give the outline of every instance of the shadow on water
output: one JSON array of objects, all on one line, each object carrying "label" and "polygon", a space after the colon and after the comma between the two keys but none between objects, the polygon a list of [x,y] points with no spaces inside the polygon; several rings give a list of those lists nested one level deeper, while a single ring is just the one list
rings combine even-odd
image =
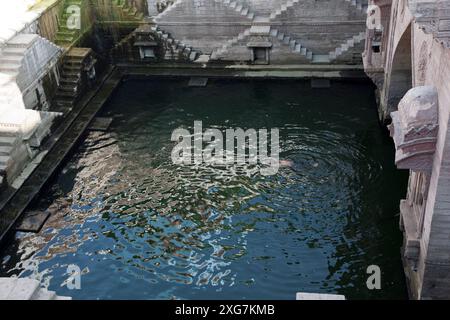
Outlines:
[{"label": "shadow on water", "polygon": [[[312,90],[306,81],[211,81],[207,88],[188,88],[185,80],[126,81],[103,110],[103,115],[114,117],[110,131],[90,133],[39,200],[33,209],[48,210],[53,214],[39,235],[18,234],[1,258],[1,275],[33,276],[59,294],[81,299],[173,299],[241,299],[294,299],[296,291],[341,293],[350,298],[366,299],[375,298],[403,299],[407,297],[400,258],[401,233],[398,229],[398,203],[405,193],[407,173],[395,170],[393,144],[378,125],[372,86],[360,83],[336,83],[329,89]],[[224,168],[205,166],[176,166],[169,160],[174,143],[170,141],[172,130],[182,127],[193,131],[194,120],[203,120],[203,128],[280,128],[281,158],[292,163],[273,176],[261,176],[255,166]],[[82,290],[70,291],[65,285],[67,267],[73,263],[82,269]],[[382,290],[368,291],[366,267],[374,264],[380,266],[382,273]]]}]

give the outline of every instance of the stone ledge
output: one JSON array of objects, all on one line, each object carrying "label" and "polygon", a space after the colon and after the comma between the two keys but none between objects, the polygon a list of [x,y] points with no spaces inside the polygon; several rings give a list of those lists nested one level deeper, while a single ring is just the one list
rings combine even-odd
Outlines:
[{"label": "stone ledge", "polygon": [[330,294],[310,293],[306,293],[300,292],[296,294],[296,300],[310,301],[313,300],[346,300],[345,296],[344,295]]},{"label": "stone ledge", "polygon": [[57,296],[56,293],[40,287],[39,281],[33,279],[25,278],[0,278],[0,300],[71,300],[71,297]]}]

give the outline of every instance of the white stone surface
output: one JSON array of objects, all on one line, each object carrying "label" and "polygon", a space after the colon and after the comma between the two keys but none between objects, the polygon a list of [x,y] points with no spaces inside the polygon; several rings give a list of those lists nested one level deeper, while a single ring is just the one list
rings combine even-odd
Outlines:
[{"label": "white stone surface", "polygon": [[0,46],[32,24],[38,18],[39,14],[38,12],[30,11],[28,10],[31,6],[37,2],[37,0],[22,0],[6,1],[2,0],[0,4]]},{"label": "white stone surface", "polygon": [[438,94],[436,88],[433,86],[420,86],[409,90],[399,103],[398,110],[401,123],[405,131],[409,131],[415,129],[428,125],[436,125],[438,122]]},{"label": "white stone surface", "polygon": [[330,294],[310,293],[308,293],[300,292],[296,294],[296,300],[346,300],[344,295],[342,295]]},{"label": "white stone surface", "polygon": [[57,296],[54,291],[49,291],[45,289],[40,287],[39,281],[33,279],[25,278],[0,278],[0,300],[71,300],[71,297]]},{"label": "white stone surface", "polygon": [[[234,1],[218,0],[210,1],[188,0],[179,0],[168,9],[155,17],[155,21],[162,30],[171,34],[172,38],[181,41],[190,47],[205,54],[211,54],[211,60],[218,60],[248,62],[252,60],[251,50],[247,46],[249,36],[260,35],[268,36],[273,44],[270,53],[270,64],[301,64],[322,63],[345,64],[349,63],[356,64],[361,63],[357,54],[363,51],[365,37],[360,36],[365,29],[365,15],[363,7],[367,4],[367,0],[348,1],[344,0],[325,1],[307,0],[276,0],[272,1],[264,0],[250,0]],[[337,48],[339,52],[330,58],[331,52],[336,53]],[[314,55],[319,58],[313,59]]]},{"label": "white stone surface", "polygon": [[[399,1],[370,0],[370,4],[381,7],[381,22],[385,31],[376,37],[368,33],[368,45],[365,53],[365,65],[367,73],[371,75],[378,87],[380,106],[380,119],[385,120],[387,113],[397,109],[398,103],[403,97],[397,112],[392,118],[394,126],[394,139],[404,145],[401,150],[397,150],[396,160],[404,157],[417,158],[410,176],[406,201],[401,208],[403,220],[404,234],[406,245],[403,250],[403,261],[411,299],[450,299],[450,121],[450,45],[450,27],[450,0],[419,0]],[[373,39],[381,44],[381,52],[377,53],[372,52],[370,43]],[[421,86],[435,86],[435,92],[424,87],[406,93],[408,89]],[[412,229],[409,219],[415,219]],[[406,114],[400,119],[399,111]],[[406,168],[413,168],[410,161]],[[421,163],[429,163],[425,168]],[[424,159],[431,154],[431,159]],[[372,55],[379,56],[373,60]]]},{"label": "white stone surface", "polygon": [[22,143],[7,145],[0,158],[0,170],[6,171],[6,180],[11,184],[33,157],[30,147],[39,147],[42,141],[48,134],[53,121],[59,114],[41,111],[31,110],[37,107],[46,108],[48,103],[42,84],[44,78],[48,73],[53,72],[57,62],[62,53],[62,49],[36,34],[20,33],[29,31],[26,22],[21,29],[0,45],[0,138],[14,137]]}]

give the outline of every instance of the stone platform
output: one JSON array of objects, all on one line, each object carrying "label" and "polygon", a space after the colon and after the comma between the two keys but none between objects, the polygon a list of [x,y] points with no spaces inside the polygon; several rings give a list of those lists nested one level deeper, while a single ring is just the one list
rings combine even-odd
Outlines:
[{"label": "stone platform", "polygon": [[306,293],[300,292],[296,294],[296,300],[342,300],[346,300],[345,296],[341,295],[331,294],[309,293]]},{"label": "stone platform", "polygon": [[40,287],[39,281],[33,279],[25,278],[0,278],[0,300],[72,300],[72,297],[58,296],[57,297],[56,293]]}]

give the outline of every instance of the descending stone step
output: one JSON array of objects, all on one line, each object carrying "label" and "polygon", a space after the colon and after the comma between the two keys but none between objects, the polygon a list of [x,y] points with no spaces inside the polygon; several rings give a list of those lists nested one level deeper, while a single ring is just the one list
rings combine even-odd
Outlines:
[{"label": "descending stone step", "polygon": [[348,3],[353,7],[363,14],[367,14],[368,3],[367,0],[344,0]]},{"label": "descending stone step", "polygon": [[56,294],[54,291],[40,290],[38,290],[33,296],[31,300],[55,300]]},{"label": "descending stone step", "polygon": [[203,54],[198,50],[194,49],[190,46],[176,39],[172,38],[172,36],[156,25],[150,29],[157,34],[159,38],[167,44],[167,48],[164,59],[169,60],[174,60],[178,59],[180,54],[186,59],[192,62],[196,60],[196,59]]},{"label": "descending stone step", "polygon": [[229,49],[230,48],[235,44],[244,39],[248,36],[250,35],[251,28],[248,28],[240,33],[235,37],[231,39],[230,39],[221,47],[217,49],[212,53],[211,58],[212,59],[219,59],[223,57]]},{"label": "descending stone step", "polygon": [[23,57],[23,56],[27,50],[27,48],[20,47],[18,48],[7,46],[3,49],[2,54],[4,56],[16,56]]},{"label": "descending stone step", "polygon": [[236,1],[224,0],[214,0],[215,2],[223,5],[239,13],[243,16],[252,21],[255,17],[255,13],[251,11],[252,10],[248,7]]},{"label": "descending stone step", "polygon": [[13,149],[13,147],[11,146],[1,146],[0,144],[0,156],[9,156],[11,152]]},{"label": "descending stone step", "polygon": [[210,55],[202,54],[204,55],[201,55],[193,62],[197,63],[204,64],[208,63],[210,59]]},{"label": "descending stone step", "polygon": [[[64,7],[62,15],[59,18],[58,30],[56,34],[55,41],[58,45],[65,46],[70,46],[76,44],[82,36],[81,30],[74,28],[70,28],[68,22],[72,14],[69,10],[69,6],[76,5],[82,7],[84,1],[78,0],[65,0]],[[134,22],[139,23],[144,17],[142,13],[138,12],[138,9],[134,5],[134,4],[130,7],[127,1],[123,0],[111,0],[111,3],[110,3],[118,14],[118,20],[126,22]]]},{"label": "descending stone step", "polygon": [[13,146],[16,142],[17,138],[15,137],[5,136],[1,136],[0,134],[0,146],[4,146],[8,147],[9,146]]},{"label": "descending stone step", "polygon": [[51,108],[52,111],[62,112],[62,113],[66,114],[72,110],[73,105],[75,105],[79,98],[86,81],[82,82],[82,76],[85,66],[95,64],[95,60],[92,56],[92,50],[87,48],[72,48],[66,55],[63,66],[61,69],[61,75],[60,84],[55,95],[55,100]]},{"label": "descending stone step", "polygon": [[172,4],[168,6],[163,12],[157,15],[154,19],[154,20],[156,23],[160,21],[162,18],[168,14],[173,10],[179,6],[183,1],[184,0],[177,0]]},{"label": "descending stone step", "polygon": [[312,62],[318,64],[325,64],[330,63],[330,59],[329,55],[325,54],[326,55],[314,54],[313,54],[312,58]]},{"label": "descending stone step", "polygon": [[298,40],[294,39],[290,36],[283,33],[279,32],[279,30],[274,28],[271,28],[270,32],[270,36],[271,36],[277,39],[284,45],[289,46],[289,47],[292,51],[301,55],[305,57],[310,60],[313,60],[313,54],[311,51],[304,47],[302,45]]},{"label": "descending stone step", "polygon": [[346,40],[339,46],[333,51],[329,53],[329,58],[331,61],[336,59],[343,54],[348,51],[356,45],[366,40],[366,32],[364,31],[356,35],[351,38]]},{"label": "descending stone step", "polygon": [[286,12],[295,5],[301,1],[299,0],[288,0],[286,4],[282,4],[280,7],[270,14],[270,20],[272,20],[276,18]]}]

